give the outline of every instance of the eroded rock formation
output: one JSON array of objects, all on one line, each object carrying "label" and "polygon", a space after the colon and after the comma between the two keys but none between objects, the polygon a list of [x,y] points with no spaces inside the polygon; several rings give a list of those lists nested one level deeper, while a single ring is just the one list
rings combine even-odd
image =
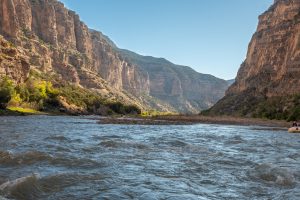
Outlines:
[{"label": "eroded rock formation", "polygon": [[[0,5],[0,34],[4,36],[6,40],[12,42],[22,54],[27,58],[30,68],[45,73],[58,75],[62,80],[103,93],[105,97],[111,97],[116,95],[124,102],[134,103],[147,108],[153,107],[161,110],[168,111],[197,112],[202,109],[207,108],[224,95],[225,88],[221,80],[210,77],[210,81],[205,75],[200,75],[196,72],[186,68],[165,63],[156,66],[153,70],[147,66],[139,65],[135,62],[124,58],[109,39],[100,32],[88,28],[80,19],[76,13],[65,8],[63,4],[56,0],[1,0]],[[14,74],[13,78],[18,81],[24,79],[24,73],[10,72],[2,67],[0,70],[7,72],[6,75]],[[164,70],[169,67],[171,70]]]},{"label": "eroded rock formation", "polygon": [[159,100],[151,104],[151,100],[144,99],[148,102],[146,103],[152,105],[152,107],[159,109],[160,104],[164,105],[168,104],[171,109],[183,112],[190,111],[188,112],[196,113],[203,109],[210,107],[221,98],[224,96],[224,92],[230,84],[224,80],[205,74],[201,74],[186,66],[182,66],[176,65],[162,58],[156,58],[149,56],[142,56],[127,50],[120,50],[122,56],[139,67],[149,75],[149,95]]},{"label": "eroded rock formation", "polygon": [[[228,90],[225,97],[211,109],[211,113],[225,114],[252,115],[260,102],[265,102],[278,97],[291,96],[300,94],[300,5],[300,0],[275,0],[273,5],[264,13],[259,18],[259,22],[256,33],[253,36],[248,49],[247,58],[240,68],[235,82]],[[279,107],[273,112],[285,112],[289,105],[283,99],[281,104],[284,108]]]},{"label": "eroded rock formation", "polygon": [[1,36],[0,37],[0,76],[8,76],[12,78],[18,83],[24,82],[27,77],[28,77],[30,69],[28,58],[24,53],[25,52],[20,51],[11,43],[7,41]]}]

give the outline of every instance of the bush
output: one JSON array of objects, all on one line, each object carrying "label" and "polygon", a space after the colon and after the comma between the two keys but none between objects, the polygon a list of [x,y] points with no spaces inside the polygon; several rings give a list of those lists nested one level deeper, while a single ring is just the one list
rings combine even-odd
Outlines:
[{"label": "bush", "polygon": [[300,120],[300,106],[298,106],[295,108],[294,109],[290,116],[289,116],[287,120],[290,121],[295,121]]},{"label": "bush", "polygon": [[126,114],[141,114],[142,112],[140,108],[134,105],[127,105],[129,106],[125,106],[125,110]]},{"label": "bush", "polygon": [[51,82],[36,80],[30,79],[24,83],[15,86],[12,80],[7,77],[3,77],[0,81],[0,108],[4,109],[8,106],[23,106],[32,108],[37,109],[44,109],[45,106],[49,106],[54,107],[59,106],[57,98],[59,94],[58,90],[53,88]]},{"label": "bush", "polygon": [[22,102],[22,100],[20,96],[20,94],[18,94],[15,90],[12,96],[10,101],[9,102],[9,106],[20,106]]},{"label": "bush", "polygon": [[226,97],[221,100],[212,108],[208,110],[200,112],[204,115],[220,115],[224,114],[228,115],[248,117],[262,118],[271,119],[292,121],[295,120],[300,120],[300,94],[280,96],[267,97],[250,91],[241,95],[234,95]]},{"label": "bush", "polygon": [[21,99],[25,102],[29,102],[30,100],[30,93],[28,89],[26,84],[24,82],[23,84],[19,84],[16,88],[17,93],[19,94]]},{"label": "bush", "polygon": [[13,82],[7,77],[3,77],[1,81],[0,82],[0,107],[1,109],[5,109],[6,108],[8,103],[11,99],[15,91]]},{"label": "bush", "polygon": [[134,105],[125,105],[120,102],[111,102],[106,104],[112,111],[118,114],[141,114],[141,109]]},{"label": "bush", "polygon": [[37,79],[32,77],[28,79],[25,83],[19,84],[15,86],[9,78],[5,77],[0,81],[0,106],[4,109],[9,105],[15,107],[22,107],[40,110],[59,110],[60,106],[59,96],[64,97],[69,104],[73,104],[91,113],[108,114],[141,114],[141,110],[137,106],[133,105],[126,105],[120,102],[107,102],[103,99],[101,95],[93,91],[68,84],[61,84],[58,88],[54,88],[51,82]]}]

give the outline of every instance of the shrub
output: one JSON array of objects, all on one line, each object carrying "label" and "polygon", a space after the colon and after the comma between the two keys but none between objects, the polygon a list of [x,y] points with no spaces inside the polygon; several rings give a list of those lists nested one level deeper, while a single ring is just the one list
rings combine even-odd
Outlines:
[{"label": "shrub", "polygon": [[125,105],[120,102],[110,102],[106,104],[112,111],[118,114],[141,114],[141,109],[134,105]]},{"label": "shrub", "polygon": [[22,102],[22,100],[20,96],[20,94],[19,94],[15,91],[14,91],[12,96],[8,104],[10,105],[8,106],[20,106]]},{"label": "shrub", "polygon": [[287,120],[290,121],[295,121],[300,120],[300,106],[296,106],[298,107],[295,107],[290,115]]},{"label": "shrub", "polygon": [[113,112],[121,114],[125,114],[125,110],[123,104],[122,104],[119,102],[109,102],[111,103],[107,103],[107,105]]},{"label": "shrub", "polygon": [[16,88],[17,93],[19,94],[21,99],[25,102],[29,102],[30,98],[30,93],[26,84],[24,82],[23,84],[19,84]]},{"label": "shrub", "polygon": [[134,105],[128,105],[130,106],[125,106],[125,110],[126,114],[141,114],[141,112],[142,112],[140,108]]},{"label": "shrub", "polygon": [[59,96],[65,97],[66,101],[70,104],[73,104],[91,113],[108,114],[141,114],[141,110],[137,106],[133,105],[126,105],[120,102],[106,102],[101,95],[93,91],[68,84],[63,85],[63,83],[60,84],[58,88],[54,88],[50,81],[41,80],[40,81],[41,77],[36,77],[32,76],[24,83],[22,83],[15,86],[9,78],[5,77],[0,81],[0,107],[5,109],[8,104],[12,107],[22,107],[40,110],[58,110],[60,106]]},{"label": "shrub", "polygon": [[0,108],[5,109],[7,106],[7,104],[11,99],[15,91],[13,82],[7,77],[3,77],[1,81],[0,82]]}]

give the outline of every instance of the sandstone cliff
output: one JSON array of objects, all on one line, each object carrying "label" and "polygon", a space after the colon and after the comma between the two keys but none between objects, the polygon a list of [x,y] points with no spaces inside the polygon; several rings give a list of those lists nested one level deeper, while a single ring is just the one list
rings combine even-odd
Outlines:
[{"label": "sandstone cliff", "polygon": [[[63,4],[55,0],[4,0],[0,2],[0,34],[15,45],[23,54],[27,56],[30,68],[51,75],[56,74],[63,80],[86,88],[93,89],[103,94],[104,97],[111,98],[116,97],[126,103],[135,103],[142,106],[133,95],[127,95],[123,90],[127,91],[134,94],[147,90],[147,83],[148,79],[147,74],[142,74],[139,69],[135,66],[122,60],[118,54],[104,38],[102,33],[89,29],[84,23],[80,21],[79,16],[74,12],[66,9]],[[21,77],[11,77],[18,81]],[[11,75],[7,72],[6,75]]]},{"label": "sandstone cliff", "polygon": [[[213,76],[199,73],[188,67],[176,65],[162,58],[156,58],[149,56],[142,56],[127,50],[120,50],[121,54],[125,59],[139,67],[149,75],[149,92],[150,96],[154,97],[162,103],[168,104],[175,111],[196,113],[211,106],[224,96],[224,91],[228,88],[229,84],[225,80],[219,79]],[[157,107],[155,103],[151,106]]]},{"label": "sandstone cliff", "polygon": [[[210,110],[211,113],[220,114],[230,114],[252,116],[267,117],[264,112],[269,112],[278,113],[279,118],[288,118],[280,114],[288,115],[298,104],[292,103],[296,96],[300,94],[300,1],[298,0],[276,0],[272,6],[264,13],[259,18],[259,24],[255,33],[249,45],[246,61],[241,66],[237,75],[235,83],[227,90],[225,97]],[[270,109],[267,106],[278,107],[273,108],[269,111],[262,111]]]},{"label": "sandstone cliff", "polygon": [[202,109],[210,106],[223,96],[226,87],[221,80],[208,76],[199,74],[189,68],[174,65],[166,61],[152,68],[145,63],[139,63],[134,60],[124,57],[110,40],[100,32],[88,28],[80,19],[76,13],[65,8],[63,4],[56,0],[0,0],[0,33],[7,40],[14,44],[24,58],[16,58],[14,62],[17,62],[15,70],[9,70],[1,64],[0,72],[14,78],[14,80],[21,81],[26,77],[25,71],[36,70],[46,74],[58,76],[63,80],[99,92],[106,98],[116,98],[126,103],[133,103],[145,108],[154,108],[165,111],[197,112]]},{"label": "sandstone cliff", "polygon": [[18,83],[24,82],[26,78],[27,78],[29,74],[30,66],[28,61],[28,57],[23,52],[19,50],[11,43],[7,41],[1,36],[0,37],[0,77],[3,76],[8,76],[12,78]]}]

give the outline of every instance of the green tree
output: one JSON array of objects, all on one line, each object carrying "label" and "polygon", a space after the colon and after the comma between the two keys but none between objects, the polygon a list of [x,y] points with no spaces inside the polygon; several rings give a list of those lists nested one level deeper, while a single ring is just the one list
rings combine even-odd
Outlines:
[{"label": "green tree", "polygon": [[298,107],[294,107],[293,110],[287,120],[290,121],[295,121],[300,119],[300,106],[296,106]]},{"label": "green tree", "polygon": [[3,77],[0,82],[0,107],[1,109],[5,109],[7,107],[7,103],[11,100],[12,97],[15,92],[15,88],[13,82],[7,77]]},{"label": "green tree", "polygon": [[19,84],[16,88],[18,94],[20,94],[20,96],[22,100],[22,101],[27,102],[29,102],[30,98],[30,91],[29,91],[27,86],[24,82],[23,84]]}]

